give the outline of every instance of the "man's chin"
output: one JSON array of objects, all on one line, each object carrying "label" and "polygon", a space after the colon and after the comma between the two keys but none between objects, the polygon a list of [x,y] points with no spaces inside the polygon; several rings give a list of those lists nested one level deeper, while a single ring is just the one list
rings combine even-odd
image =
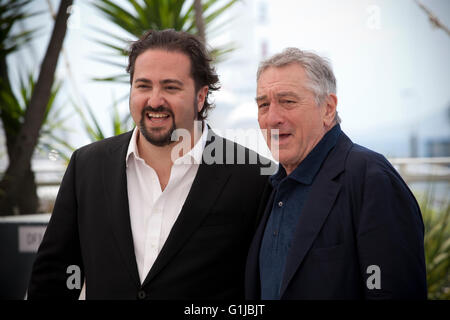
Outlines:
[{"label": "man's chin", "polygon": [[151,144],[155,146],[162,147],[169,145],[176,142],[177,141],[172,141],[172,134],[174,130],[173,129],[166,132],[157,132],[159,133],[150,132],[146,130],[141,130],[141,132],[145,139]]},{"label": "man's chin", "polygon": [[281,164],[287,164],[291,162],[293,157],[287,154],[282,150],[279,150],[277,154],[272,153],[273,156],[275,160],[279,162]]}]

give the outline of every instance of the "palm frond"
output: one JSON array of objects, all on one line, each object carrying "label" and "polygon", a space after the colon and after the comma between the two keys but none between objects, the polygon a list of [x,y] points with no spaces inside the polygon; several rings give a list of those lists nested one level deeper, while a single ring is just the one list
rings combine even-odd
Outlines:
[{"label": "palm frond", "polygon": [[[176,30],[189,32],[196,34],[195,18],[195,14],[193,6],[193,1],[181,0],[145,0],[141,1],[133,0],[128,1],[129,6],[125,7],[119,4],[119,2],[111,0],[106,1],[94,0],[93,4],[105,18],[129,34],[135,39],[140,37],[143,33],[151,29],[158,30],[171,28]],[[236,4],[238,0],[223,1],[213,0],[206,0],[202,5],[204,15],[205,27],[208,33],[210,29],[213,30],[213,25],[215,21],[234,5]],[[126,49],[129,44],[129,40],[125,41],[123,38],[101,29],[95,28],[95,30],[104,36],[108,36],[113,41],[95,39],[96,42],[107,48],[115,55],[127,55]],[[228,54],[236,48],[227,44],[223,46],[211,49],[216,62],[224,60]],[[123,82],[122,77],[116,76],[108,77],[98,77],[93,80]],[[97,61],[123,68],[125,67],[121,64],[96,58]],[[229,24],[231,19],[220,24],[220,29]]]},{"label": "palm frond", "polygon": [[41,11],[31,13],[27,12],[28,4],[30,4],[31,0],[19,1],[15,0],[11,0],[0,4],[0,56],[5,57],[9,54],[19,49],[24,44],[37,35],[35,34],[40,28],[36,28],[31,30],[25,30],[14,34],[10,34],[14,25],[18,22],[30,17],[38,15],[42,13]]},{"label": "palm frond", "polygon": [[104,77],[93,78],[93,80],[97,81],[116,82],[127,84],[129,84],[129,75],[125,73],[121,73],[121,74]]}]

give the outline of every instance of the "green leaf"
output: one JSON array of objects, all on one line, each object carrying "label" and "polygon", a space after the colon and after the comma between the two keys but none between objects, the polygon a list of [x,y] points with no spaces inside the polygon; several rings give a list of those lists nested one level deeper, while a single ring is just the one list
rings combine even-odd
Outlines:
[{"label": "green leaf", "polygon": [[102,78],[93,78],[93,80],[98,81],[117,82],[128,84],[129,84],[129,75],[125,73],[122,73],[122,74],[110,76]]}]

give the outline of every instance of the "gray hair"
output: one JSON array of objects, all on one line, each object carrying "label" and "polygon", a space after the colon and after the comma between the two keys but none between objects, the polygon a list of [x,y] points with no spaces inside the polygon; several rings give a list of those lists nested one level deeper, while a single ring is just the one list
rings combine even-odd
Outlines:
[{"label": "gray hair", "polygon": [[[257,72],[257,80],[259,80],[261,73],[270,67],[280,67],[295,63],[300,64],[304,69],[309,80],[307,86],[315,95],[315,102],[319,107],[330,93],[336,94],[336,80],[330,64],[328,60],[312,52],[307,51],[303,51],[297,48],[290,47],[285,49],[280,53],[276,54],[260,63]],[[341,123],[341,120],[336,110],[335,123]]]}]

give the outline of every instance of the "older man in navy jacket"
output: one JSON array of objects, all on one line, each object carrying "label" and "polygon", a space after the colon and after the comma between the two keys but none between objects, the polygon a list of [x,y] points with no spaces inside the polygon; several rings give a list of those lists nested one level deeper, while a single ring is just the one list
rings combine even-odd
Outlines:
[{"label": "older man in navy jacket", "polygon": [[341,130],[337,113],[336,81],[328,62],[314,53],[289,48],[261,63],[257,75],[257,87],[258,121],[262,129],[278,130],[267,139],[270,150],[278,150],[279,170],[270,180],[270,186],[265,190],[269,200],[249,252],[246,273],[246,295],[249,299],[425,299],[427,295],[423,239],[424,227],[419,207],[414,197],[401,177],[383,156],[353,143]]}]

